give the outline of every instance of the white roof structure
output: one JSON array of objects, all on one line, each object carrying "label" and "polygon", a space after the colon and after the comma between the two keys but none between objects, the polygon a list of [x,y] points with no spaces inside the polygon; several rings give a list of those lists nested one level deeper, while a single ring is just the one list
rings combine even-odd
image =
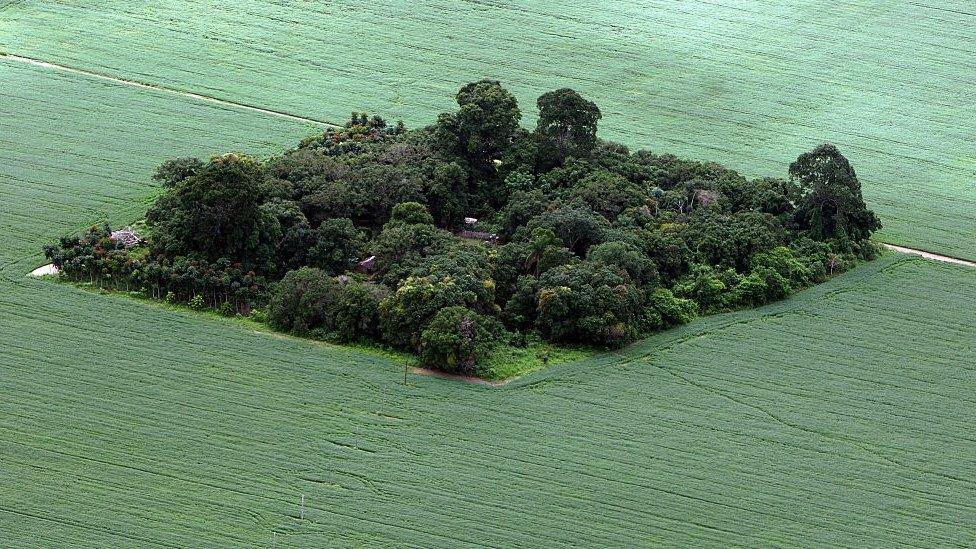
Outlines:
[{"label": "white roof structure", "polygon": [[139,244],[143,241],[131,227],[127,227],[123,229],[111,232],[110,237],[111,239],[121,243],[125,248],[129,248]]}]

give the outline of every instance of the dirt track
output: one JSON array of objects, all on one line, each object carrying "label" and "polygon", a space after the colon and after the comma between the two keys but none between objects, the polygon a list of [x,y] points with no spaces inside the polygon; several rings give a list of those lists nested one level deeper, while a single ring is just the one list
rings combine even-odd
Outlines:
[{"label": "dirt track", "polygon": [[290,114],[285,112],[268,109],[172,88],[119,78],[100,73],[48,62],[37,59],[0,52],[0,59],[4,59],[56,70],[78,74],[109,81],[123,85],[173,94],[233,108],[255,112],[319,126],[334,126],[334,124],[321,120]]},{"label": "dirt track", "polygon": [[976,267],[976,262],[932,253],[917,249],[894,245],[885,243],[883,246],[888,249],[901,253],[920,256],[927,259],[949,263],[963,265],[972,267]]}]

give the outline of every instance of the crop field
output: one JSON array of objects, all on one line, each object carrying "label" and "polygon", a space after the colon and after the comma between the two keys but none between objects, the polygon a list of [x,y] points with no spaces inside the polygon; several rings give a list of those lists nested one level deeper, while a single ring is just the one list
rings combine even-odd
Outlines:
[{"label": "crop field", "polygon": [[343,0],[335,2],[257,1],[156,2],[135,4],[123,1],[43,1],[14,2],[0,9],[0,51],[331,121],[342,121],[350,110],[367,110],[421,125],[452,106],[452,95],[462,83],[484,77],[497,78],[516,93],[526,114],[532,114],[535,96],[550,89],[570,85],[597,101],[604,112],[604,135],[635,146],[721,161],[750,175],[785,175],[788,162],[823,140],[838,144],[859,170],[868,202],[886,222],[881,240],[971,259],[976,258],[976,53],[969,45],[976,42],[971,1],[909,2],[882,0],[853,2],[726,0],[693,3],[661,0],[608,4],[594,1],[427,2]]},{"label": "crop field", "polygon": [[[586,546],[779,544],[885,546],[967,545],[976,542],[973,440],[976,332],[970,320],[976,287],[971,269],[890,256],[771,307],[707,319],[615,353],[538,373],[498,389],[414,376],[404,388],[399,364],[348,350],[254,332],[236,323],[22,277],[40,261],[39,246],[52,237],[101,217],[125,219],[154,192],[146,177],[160,155],[220,147],[219,141],[266,152],[305,131],[301,124],[20,64],[1,64],[5,83],[4,120],[5,151],[0,258],[0,535],[6,547],[69,546],[267,546],[275,536],[277,546]],[[28,82],[39,107],[17,96]],[[34,115],[19,116],[18,103]]]},{"label": "crop field", "polygon": [[0,230],[4,240],[0,253],[2,265],[21,260],[22,269],[33,268],[22,263],[29,256],[38,264],[39,246],[60,235],[99,221],[130,222],[143,216],[153,192],[150,177],[157,165],[167,158],[184,155],[207,155],[234,150],[246,150],[269,156],[313,131],[308,125],[265,115],[240,116],[240,111],[198,101],[191,101],[161,92],[131,89],[114,83],[0,59],[0,94]]},{"label": "crop field", "polygon": [[[747,313],[713,317],[613,354],[547,371],[498,389],[414,376],[404,388],[399,365],[345,350],[243,330],[236,324],[46,282],[17,278],[0,288],[0,533],[6,547],[69,546],[269,546],[275,531],[278,547],[365,546],[629,546],[656,543],[679,546],[785,545],[870,547],[971,545],[976,542],[976,461],[973,440],[976,334],[970,319],[976,287],[969,269],[888,257],[775,306]],[[305,495],[305,519],[300,519],[300,496]]]},{"label": "crop field", "polygon": [[[0,545],[7,547],[343,547],[800,546],[976,546],[976,326],[972,321],[976,282],[973,269],[891,254],[770,307],[706,318],[614,353],[551,368],[496,389],[415,375],[404,387],[401,364],[342,348],[264,333],[234,322],[23,276],[41,262],[41,245],[94,221],[133,221],[156,192],[148,176],[167,157],[239,149],[267,156],[313,129],[295,121],[0,58]],[[384,11],[374,3],[331,3],[315,16],[301,15],[297,3],[194,3],[156,2],[151,9],[118,2],[0,2],[0,50],[325,119],[339,118],[354,107],[395,112],[416,123],[447,107],[458,83],[489,74],[511,83],[527,108],[536,92],[559,85],[576,85],[604,106],[607,129],[626,142],[711,158],[751,158],[750,173],[783,172],[790,156],[824,138],[849,145],[869,200],[887,223],[884,239],[974,258],[973,135],[971,26],[963,4],[805,3],[761,12],[755,3],[654,3],[632,14],[583,2],[487,6],[444,2]],[[531,52],[505,51],[530,28]],[[435,91],[444,101],[423,103],[419,98]],[[515,23],[498,25],[498,9]],[[932,216],[911,219],[912,207]],[[782,74],[772,85],[757,78]]]}]

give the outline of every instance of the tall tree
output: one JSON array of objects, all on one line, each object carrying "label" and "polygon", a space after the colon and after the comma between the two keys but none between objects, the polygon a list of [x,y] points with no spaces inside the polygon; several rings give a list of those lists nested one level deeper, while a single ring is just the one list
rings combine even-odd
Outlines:
[{"label": "tall tree", "polygon": [[541,139],[540,149],[541,163],[549,167],[561,165],[567,157],[588,158],[596,143],[597,124],[602,117],[600,109],[591,101],[587,100],[572,89],[564,88],[548,92],[539,97],[537,103],[539,114],[536,133]]},{"label": "tall tree", "polygon": [[225,258],[266,273],[274,268],[275,248],[281,236],[281,226],[273,214],[260,206],[268,199],[272,189],[265,179],[264,168],[261,163],[245,155],[228,154],[214,157],[195,173],[175,183],[147,212],[147,219],[153,228],[153,240],[156,250],[173,256],[188,255],[212,261]]},{"label": "tall tree", "polygon": [[516,98],[497,81],[485,79],[467,84],[460,89],[456,96],[456,100],[460,108],[456,113],[442,114],[438,120],[437,128],[440,136],[449,135],[457,144],[457,152],[468,160],[474,168],[485,169],[509,147],[519,126],[521,115]]},{"label": "tall tree", "polygon": [[833,238],[857,241],[869,238],[872,233],[882,227],[880,221],[873,211],[867,209],[855,171],[848,161],[833,144],[823,144],[809,152],[802,154],[789,167],[790,178],[798,185],[800,194],[794,218],[800,229],[810,230],[811,237],[822,240]]}]

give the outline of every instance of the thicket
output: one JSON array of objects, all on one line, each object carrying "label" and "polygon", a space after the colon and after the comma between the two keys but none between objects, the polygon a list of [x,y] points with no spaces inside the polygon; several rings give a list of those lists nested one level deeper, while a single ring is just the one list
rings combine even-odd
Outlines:
[{"label": "thicket", "polygon": [[440,115],[434,124],[414,131],[356,112],[345,125],[305,139],[294,149],[263,162],[242,154],[226,154],[209,159],[179,158],[165,162],[153,177],[165,190],[147,213],[147,246],[128,250],[112,239],[109,227],[94,227],[81,236],[68,236],[44,250],[65,277],[112,288],[141,291],[150,296],[243,315],[258,309],[275,328],[303,335],[346,341],[375,341],[416,353],[423,365],[477,375],[484,356],[499,345],[522,345],[528,335],[554,342],[616,347],[652,332],[690,321],[694,316],[761,305],[817,283],[876,253],[869,239],[881,222],[865,205],[855,171],[837,148],[827,143],[799,156],[784,178],[748,179],[720,165],[628,148],[596,137],[600,108],[570,89],[555,90],[538,98],[539,120],[533,131],[520,127],[521,114],[515,98],[496,81],[485,80],[465,85],[457,94],[458,111]]}]

